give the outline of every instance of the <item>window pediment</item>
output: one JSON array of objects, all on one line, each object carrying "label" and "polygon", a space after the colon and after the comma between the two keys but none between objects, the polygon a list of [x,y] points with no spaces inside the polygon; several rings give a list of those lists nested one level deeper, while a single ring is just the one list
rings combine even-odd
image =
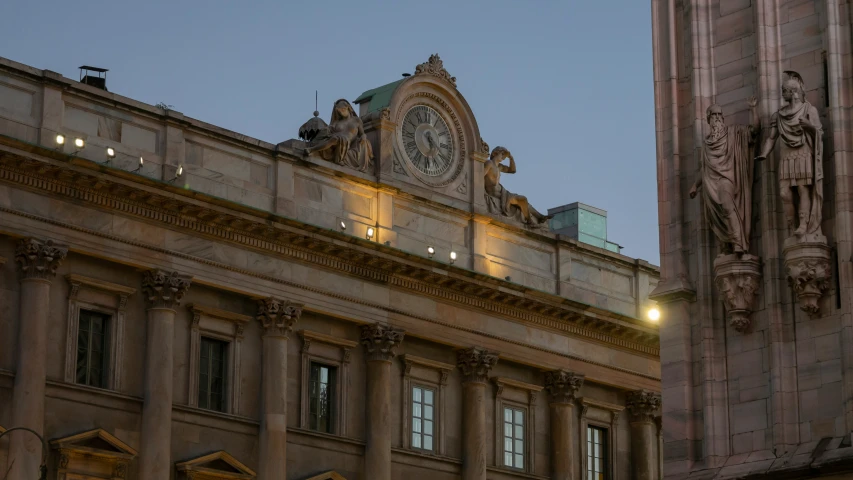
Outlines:
[{"label": "window pediment", "polygon": [[128,464],[137,456],[137,451],[116,437],[101,429],[97,429],[70,436],[53,440],[49,444],[60,453],[60,459],[58,465],[60,473],[79,473],[95,478],[124,478],[128,469]]},{"label": "window pediment", "polygon": [[343,476],[333,471],[329,471],[316,476],[311,477],[305,480],[347,480]]},{"label": "window pediment", "polygon": [[240,462],[231,455],[224,451],[220,451],[175,464],[176,468],[179,473],[183,473],[186,479],[191,480],[215,480],[256,479],[256,473]]}]

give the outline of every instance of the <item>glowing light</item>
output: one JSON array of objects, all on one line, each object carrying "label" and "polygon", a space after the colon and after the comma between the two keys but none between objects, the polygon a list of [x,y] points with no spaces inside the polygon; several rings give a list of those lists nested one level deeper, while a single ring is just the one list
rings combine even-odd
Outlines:
[{"label": "glowing light", "polygon": [[340,226],[341,230],[346,230],[346,225],[344,221],[340,221]]},{"label": "glowing light", "polygon": [[183,172],[183,168],[180,164],[177,170],[176,175],[177,177],[181,176]]},{"label": "glowing light", "polygon": [[656,308],[652,308],[648,311],[647,315],[650,320],[655,322],[659,320],[661,315],[660,311]]},{"label": "glowing light", "polygon": [[65,141],[65,137],[63,135],[59,134],[57,135],[56,136],[55,141],[57,145],[64,145]]},{"label": "glowing light", "polygon": [[429,256],[429,258],[432,258],[435,253],[435,249],[431,246],[428,246],[427,248],[427,252]]},{"label": "glowing light", "polygon": [[457,257],[457,255],[455,251],[451,251],[450,254],[450,263],[452,264],[456,261]]},{"label": "glowing light", "polygon": [[83,148],[85,145],[85,141],[81,138],[76,138],[74,141],[75,146],[78,148]]},{"label": "glowing light", "polygon": [[373,227],[368,227],[367,230],[366,235],[368,240],[370,240],[373,238],[375,231]]},{"label": "glowing light", "polygon": [[110,147],[109,146],[106,150],[107,157],[110,158],[114,158],[116,155],[116,153],[114,149]]}]

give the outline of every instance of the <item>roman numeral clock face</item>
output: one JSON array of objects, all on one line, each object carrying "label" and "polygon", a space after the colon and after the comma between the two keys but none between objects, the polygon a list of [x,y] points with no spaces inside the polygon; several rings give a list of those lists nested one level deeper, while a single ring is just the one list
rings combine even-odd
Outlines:
[{"label": "roman numeral clock face", "polygon": [[410,162],[417,170],[426,175],[432,177],[440,176],[449,169],[453,162],[453,140],[449,129],[443,118],[433,109],[424,105],[413,106],[405,115],[401,127],[401,137],[404,150]]}]

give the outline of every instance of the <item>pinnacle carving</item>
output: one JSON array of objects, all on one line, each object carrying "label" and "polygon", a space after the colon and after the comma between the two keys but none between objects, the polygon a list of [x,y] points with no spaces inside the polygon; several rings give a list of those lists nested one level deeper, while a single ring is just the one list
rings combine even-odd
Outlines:
[{"label": "pinnacle carving", "polygon": [[652,422],[656,413],[661,408],[661,395],[652,391],[644,390],[639,390],[628,393],[626,402],[626,406],[632,421],[643,422]]},{"label": "pinnacle carving", "polygon": [[360,343],[365,347],[368,361],[376,360],[381,361],[389,361],[396,356],[396,348],[402,341],[404,337],[404,331],[380,324],[370,324],[362,327]]},{"label": "pinnacle carving", "polygon": [[550,403],[571,403],[575,398],[583,383],[585,376],[564,370],[557,370],[551,371],[545,373],[545,388],[549,396]]},{"label": "pinnacle carving", "polygon": [[156,269],[145,271],[143,275],[142,291],[149,308],[162,308],[173,309],[179,305],[181,300],[186,293],[191,283],[191,277],[186,275]]},{"label": "pinnacle carving", "polygon": [[463,376],[463,383],[475,382],[478,383],[486,383],[488,380],[488,375],[490,371],[498,361],[498,353],[485,350],[478,347],[473,347],[466,349],[457,351],[457,367],[460,369]]},{"label": "pinnacle carving", "polygon": [[56,275],[56,271],[60,264],[67,254],[67,246],[54,244],[53,240],[42,241],[32,238],[25,238],[18,243],[15,255],[15,260],[19,265],[25,279],[48,279]]},{"label": "pinnacle carving", "polygon": [[258,300],[258,309],[257,318],[261,323],[264,329],[264,336],[280,336],[287,337],[292,331],[294,325],[301,316],[303,308],[303,304],[278,299],[271,297]]},{"label": "pinnacle carving", "polygon": [[432,54],[429,58],[427,62],[417,65],[415,71],[415,75],[428,74],[444,79],[456,87],[456,78],[451,76],[443,66],[443,62],[440,58],[438,54]]}]

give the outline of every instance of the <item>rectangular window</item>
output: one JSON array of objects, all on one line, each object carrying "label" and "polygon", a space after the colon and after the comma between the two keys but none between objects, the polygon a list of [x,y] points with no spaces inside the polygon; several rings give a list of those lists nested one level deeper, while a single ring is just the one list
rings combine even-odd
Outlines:
[{"label": "rectangular window", "polygon": [[334,433],[334,417],[336,374],[336,368],[325,365],[311,362],[310,366],[309,391],[309,428],[316,431],[327,433]]},{"label": "rectangular window", "polygon": [[504,440],[504,465],[512,468],[525,469],[524,456],[525,449],[524,446],[525,439],[524,432],[524,411],[520,409],[508,407],[504,407],[504,426],[503,430]]},{"label": "rectangular window", "polygon": [[608,430],[604,428],[589,426],[587,428],[587,480],[608,480],[607,469],[608,453]]},{"label": "rectangular window", "polygon": [[434,404],[435,394],[434,390],[417,386],[412,387],[412,447],[418,449],[426,450],[431,452],[434,451]]},{"label": "rectangular window", "polygon": [[200,408],[223,412],[225,411],[226,385],[226,358],[228,343],[223,341],[202,337],[200,344],[200,354],[199,371],[198,404]]},{"label": "rectangular window", "polygon": [[108,338],[109,316],[101,313],[80,309],[79,314],[78,325],[77,348],[76,383],[105,389],[107,382]]}]

